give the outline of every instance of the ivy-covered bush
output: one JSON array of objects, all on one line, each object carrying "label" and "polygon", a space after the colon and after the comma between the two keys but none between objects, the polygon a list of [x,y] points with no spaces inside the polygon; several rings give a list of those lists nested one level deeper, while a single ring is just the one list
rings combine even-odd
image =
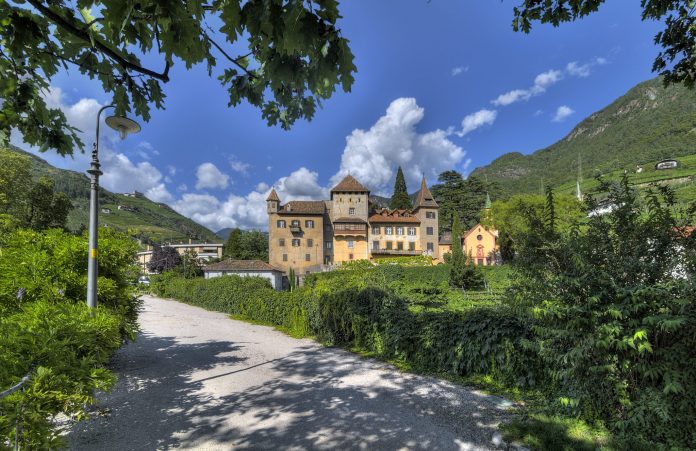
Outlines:
[{"label": "ivy-covered bush", "polygon": [[93,313],[86,307],[87,236],[77,237],[58,230],[40,232],[9,229],[0,239],[0,386],[3,390],[15,384],[27,373],[30,378],[24,389],[0,400],[0,448],[14,443],[17,429],[20,449],[55,449],[61,445],[61,435],[54,422],[55,415],[62,413],[78,419],[83,417],[96,389],[106,389],[112,385],[114,377],[104,366],[125,339],[136,337],[139,303],[131,285],[138,273],[134,264],[137,245],[127,237],[106,229],[100,230],[100,250],[98,292],[99,306]]}]

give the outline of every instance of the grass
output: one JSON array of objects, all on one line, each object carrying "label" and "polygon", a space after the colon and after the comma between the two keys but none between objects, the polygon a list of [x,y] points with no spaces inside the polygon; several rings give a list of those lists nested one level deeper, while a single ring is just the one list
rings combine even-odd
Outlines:
[{"label": "grass", "polygon": [[617,449],[612,445],[611,435],[602,425],[591,425],[579,419],[533,414],[526,417],[520,417],[507,424],[502,424],[500,428],[506,441],[522,444],[536,451],[564,451],[576,450],[580,451],[609,450]]}]

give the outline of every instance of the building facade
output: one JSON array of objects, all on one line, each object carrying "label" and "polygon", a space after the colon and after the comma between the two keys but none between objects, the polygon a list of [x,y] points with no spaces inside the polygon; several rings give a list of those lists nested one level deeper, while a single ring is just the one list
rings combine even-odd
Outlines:
[{"label": "building facade", "polygon": [[[498,242],[498,230],[488,228],[479,223],[461,235],[460,240],[462,245],[462,249],[465,254],[471,256],[473,263],[477,265],[488,266],[496,265],[500,263],[500,250]],[[439,244],[439,250],[442,255],[452,252],[452,236],[451,232],[446,232],[440,237]]]},{"label": "building facade", "polygon": [[[222,258],[223,252],[223,243],[194,243],[190,241],[188,244],[169,244],[163,245],[163,247],[167,246],[175,249],[182,256],[187,252],[195,252],[200,262],[206,262],[212,259],[218,258],[216,259]],[[147,266],[151,259],[153,253],[152,246],[148,245],[146,251],[138,252],[137,255],[137,261],[144,273],[149,273]]]},{"label": "building facade", "polygon": [[438,260],[440,256],[437,242],[438,220],[438,207],[423,178],[413,210],[393,210],[374,208],[369,202],[369,190],[349,174],[332,189],[330,199],[323,201],[290,201],[283,205],[275,190],[271,191],[267,199],[267,210],[269,218],[269,263],[287,273],[292,268],[298,274],[320,271],[328,266],[355,260],[368,260],[386,256],[429,255]]}]

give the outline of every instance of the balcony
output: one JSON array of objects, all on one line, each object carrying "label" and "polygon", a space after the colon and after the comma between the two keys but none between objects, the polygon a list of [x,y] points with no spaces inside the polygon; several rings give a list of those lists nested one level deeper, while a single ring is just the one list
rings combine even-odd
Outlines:
[{"label": "balcony", "polygon": [[372,249],[371,252],[374,255],[384,255],[407,256],[418,256],[424,253],[420,250],[416,250],[382,249]]},{"label": "balcony", "polygon": [[290,232],[294,234],[297,233],[301,233],[302,231],[301,227],[299,226],[290,226],[289,228]]},{"label": "balcony", "polygon": [[334,230],[333,232],[334,236],[367,236],[367,224],[351,223],[338,223],[334,225]]}]

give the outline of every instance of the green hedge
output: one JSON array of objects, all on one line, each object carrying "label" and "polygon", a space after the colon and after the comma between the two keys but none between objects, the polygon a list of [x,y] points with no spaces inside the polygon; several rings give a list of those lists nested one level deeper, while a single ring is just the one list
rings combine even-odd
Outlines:
[{"label": "green hedge", "polygon": [[421,371],[447,373],[460,376],[489,375],[506,384],[530,385],[536,383],[534,356],[525,350],[525,341],[531,338],[531,330],[505,306],[484,304],[464,312],[441,311],[423,312],[409,309],[410,301],[378,283],[387,279],[399,279],[399,272],[412,269],[389,266],[382,269],[336,271],[311,278],[305,286],[292,292],[275,292],[265,279],[230,276],[211,279],[188,280],[169,275],[154,278],[152,287],[156,294],[236,316],[248,320],[277,326],[295,336],[313,336],[328,344],[354,347],[386,358],[400,360]]}]

